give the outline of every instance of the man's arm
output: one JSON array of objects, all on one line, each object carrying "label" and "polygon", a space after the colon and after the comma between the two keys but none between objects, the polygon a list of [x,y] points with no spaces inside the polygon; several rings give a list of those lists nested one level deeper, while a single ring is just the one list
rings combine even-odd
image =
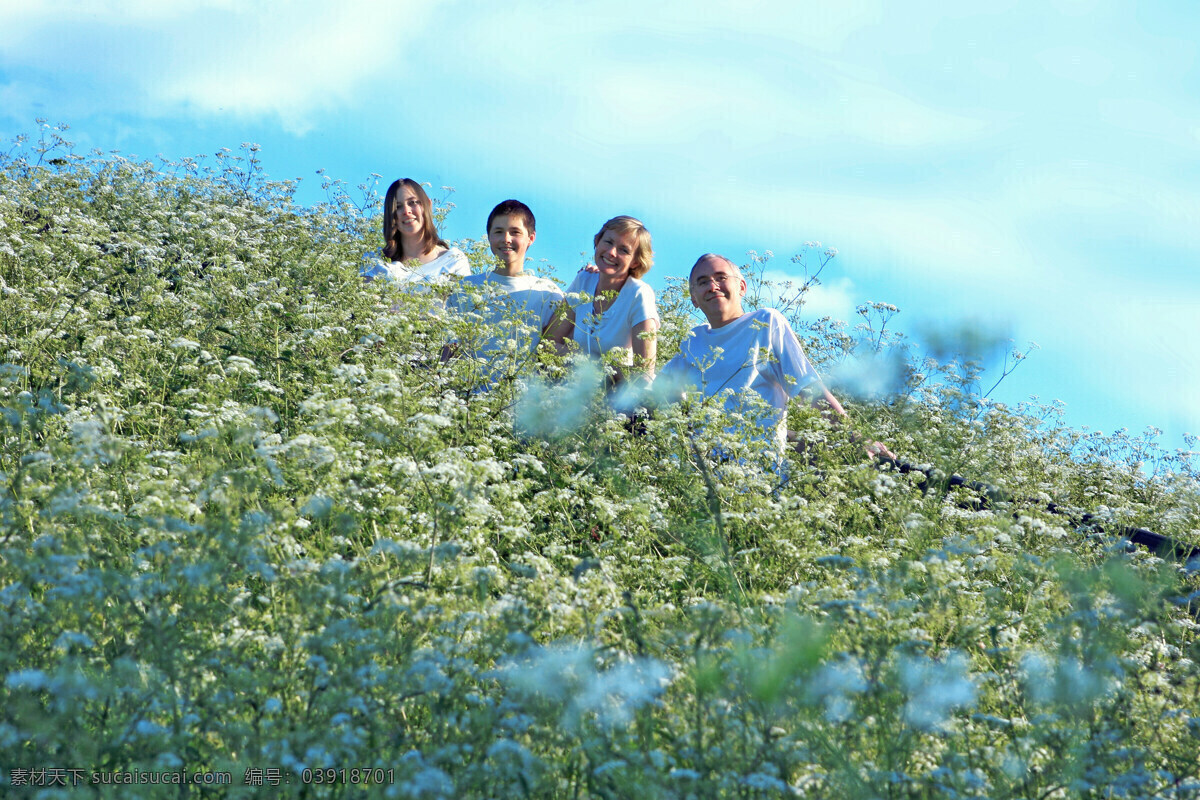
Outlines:
[{"label": "man's arm", "polygon": [[[805,354],[797,336],[783,317],[776,312],[772,315],[773,323],[778,326],[778,333],[772,331],[772,345],[778,344],[779,367],[783,380],[801,381],[807,378],[809,382],[799,390],[807,396],[811,406],[819,411],[826,420],[835,425],[845,424],[849,417],[842,405],[818,376],[815,369]],[[879,442],[865,444],[866,452],[873,457],[879,455],[895,458],[885,445]],[[788,430],[788,441],[799,441],[799,435]],[[850,437],[855,442],[863,441],[858,434],[851,430]]]},{"label": "man's arm", "polygon": [[[822,416],[833,425],[845,424],[848,420],[848,416],[842,405],[819,379],[804,390],[808,396],[811,406],[821,412]],[[863,444],[868,455],[872,457],[880,456],[893,460],[897,457],[881,442],[865,442],[862,436],[854,431],[850,431],[849,438],[854,442]],[[799,435],[789,430],[788,435],[789,442],[800,442]],[[803,444],[801,443],[794,449],[803,452]]]},{"label": "man's arm", "polygon": [[839,423],[848,416],[841,404],[832,394],[819,378],[815,383],[820,388],[818,393],[811,384],[808,390],[810,405],[821,412],[823,416],[832,423]]}]

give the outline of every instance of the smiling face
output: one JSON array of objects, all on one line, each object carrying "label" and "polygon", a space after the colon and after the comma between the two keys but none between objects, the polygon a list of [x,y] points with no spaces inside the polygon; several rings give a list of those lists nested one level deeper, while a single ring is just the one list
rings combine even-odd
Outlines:
[{"label": "smiling face", "polygon": [[[622,284],[626,277],[642,278],[653,266],[653,251],[650,233],[641,221],[628,215],[621,215],[607,221],[593,238],[595,250],[594,261],[602,275],[611,273],[613,277],[604,278],[610,289],[614,284]],[[619,268],[627,260],[628,265],[623,271]]]},{"label": "smiling face", "polygon": [[421,257],[440,245],[445,246],[438,235],[433,216],[432,203],[420,184],[410,178],[401,178],[390,185],[385,196],[383,222],[384,245],[383,254],[391,260],[402,261]]},{"label": "smiling face", "polygon": [[421,234],[424,226],[424,210],[421,199],[414,190],[405,184],[397,200],[394,213],[395,223],[402,235],[413,237]]},{"label": "smiling face", "polygon": [[610,283],[623,283],[635,263],[638,243],[636,234],[632,232],[622,232],[609,227],[601,235],[595,245],[594,261],[603,279]]},{"label": "smiling face", "polygon": [[489,242],[493,254],[501,261],[503,270],[514,274],[522,272],[526,251],[536,238],[536,234],[527,229],[522,214],[499,214],[493,218],[488,231]]},{"label": "smiling face", "polygon": [[743,313],[741,300],[746,290],[746,282],[736,267],[722,257],[710,254],[702,257],[693,268],[689,280],[690,297],[693,304],[702,311],[712,328],[718,328],[741,317]]}]

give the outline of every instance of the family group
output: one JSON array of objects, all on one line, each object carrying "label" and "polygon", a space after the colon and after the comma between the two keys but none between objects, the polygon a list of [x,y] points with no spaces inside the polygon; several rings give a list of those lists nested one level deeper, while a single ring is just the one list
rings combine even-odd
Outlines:
[{"label": "family group", "polygon": [[[760,415],[752,421],[784,448],[789,436],[785,423],[788,401],[802,394],[832,422],[845,417],[845,410],[821,380],[786,318],[774,309],[745,310],[742,303],[747,284],[738,267],[728,258],[710,252],[699,257],[690,270],[688,282],[691,303],[702,312],[708,323],[695,327],[680,344],[679,352],[656,373],[658,317],[654,290],[642,280],[653,264],[652,236],[642,222],[630,216],[617,216],[604,223],[594,237],[594,263],[582,269],[564,293],[553,281],[524,272],[526,253],[536,238],[536,219],[528,206],[517,200],[504,200],[489,213],[486,230],[490,248],[498,263],[490,273],[472,274],[465,253],[441,240],[434,221],[431,201],[419,183],[407,178],[392,183],[384,202],[382,258],[363,272],[368,279],[385,278],[411,287],[454,280],[459,282],[445,304],[453,312],[478,315],[493,332],[511,324],[513,333],[496,334],[473,348],[475,355],[491,360],[515,339],[520,350],[533,351],[541,341],[565,354],[574,346],[580,353],[596,358],[616,352],[614,384],[666,385],[671,399],[681,399],[690,391],[717,398],[729,413],[746,413],[744,399],[751,391],[762,399]],[[448,358],[456,351],[452,345],[443,354]],[[873,445],[874,452],[888,452],[880,445]],[[518,328],[530,332],[523,339]]]}]

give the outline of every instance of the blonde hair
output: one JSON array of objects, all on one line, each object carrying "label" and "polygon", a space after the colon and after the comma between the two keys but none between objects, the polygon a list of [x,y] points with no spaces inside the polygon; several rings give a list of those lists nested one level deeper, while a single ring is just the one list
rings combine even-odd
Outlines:
[{"label": "blonde hair", "polygon": [[631,277],[640,278],[648,272],[653,265],[653,253],[651,235],[644,223],[634,217],[626,215],[620,215],[605,222],[599,231],[594,237],[593,245],[597,246],[605,232],[612,230],[622,234],[634,233],[636,242],[632,264],[629,271]]}]

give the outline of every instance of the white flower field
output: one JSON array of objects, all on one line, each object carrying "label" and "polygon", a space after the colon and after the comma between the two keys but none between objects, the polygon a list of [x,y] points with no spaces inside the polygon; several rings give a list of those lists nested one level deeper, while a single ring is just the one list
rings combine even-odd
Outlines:
[{"label": "white flower field", "polygon": [[[807,455],[775,469],[703,418],[704,405],[664,406],[636,425],[611,415],[599,387],[548,356],[513,360],[492,392],[469,391],[484,366],[467,356],[440,363],[442,345],[482,335],[476,323],[441,312],[441,294],[409,295],[359,276],[363,255],[379,246],[379,198],[328,182],[329,203],[306,208],[293,201],[294,185],[264,177],[253,145],[204,162],[136,163],[112,154],[77,155],[55,127],[0,153],[0,793],[3,797],[781,798],[1200,798],[1200,568],[1125,541],[1124,526],[1148,528],[1186,547],[1200,546],[1200,459],[1158,446],[1155,433],[1102,435],[1065,428],[1052,404],[1008,408],[980,395],[995,381],[967,357],[935,362],[884,328],[894,306],[864,306],[860,328],[804,317],[805,282],[773,287],[750,262],[751,302],[784,308],[823,373],[863,363],[889,364],[896,380],[887,394],[844,396],[852,425],[835,428],[796,402],[788,424],[808,441]],[[695,322],[677,279],[661,297],[660,364]],[[228,785],[104,785],[99,773],[229,772]],[[933,472],[885,469],[864,456],[859,433]],[[817,244],[796,261],[814,277],[835,255]],[[484,243],[465,243],[476,271],[487,269]]]}]

